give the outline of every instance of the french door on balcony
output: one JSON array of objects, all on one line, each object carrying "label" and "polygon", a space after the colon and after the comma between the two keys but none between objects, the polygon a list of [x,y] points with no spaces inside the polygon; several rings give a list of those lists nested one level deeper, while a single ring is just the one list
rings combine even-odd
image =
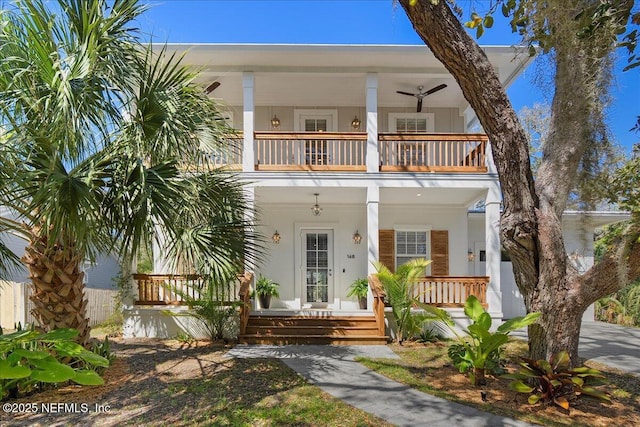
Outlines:
[{"label": "french door on balcony", "polygon": [[303,230],[302,235],[302,272],[303,294],[304,302],[310,304],[323,306],[328,304],[332,297],[333,285],[333,230]]},{"label": "french door on balcony", "polygon": [[[337,131],[337,111],[333,110],[295,110],[296,121],[295,122],[295,130],[307,132],[333,132]],[[308,140],[304,141],[304,146],[305,164],[315,166],[331,164],[331,158],[326,139],[319,139],[317,140]]]}]

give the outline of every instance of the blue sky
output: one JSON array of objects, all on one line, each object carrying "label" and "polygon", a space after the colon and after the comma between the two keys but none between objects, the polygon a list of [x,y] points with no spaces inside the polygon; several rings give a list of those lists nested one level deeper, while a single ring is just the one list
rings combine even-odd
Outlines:
[{"label": "blue sky", "polygon": [[[317,0],[313,1],[291,0],[268,1],[264,0],[230,0],[152,0],[147,2],[153,7],[139,19],[141,29],[152,37],[155,42],[216,43],[309,43],[334,44],[424,44],[415,32],[401,7],[394,5],[392,0]],[[614,138],[627,148],[640,139],[640,135],[629,132],[640,112],[640,68],[623,73],[622,69],[626,63],[626,57],[621,50],[616,68],[616,80],[613,85],[613,104],[609,111],[609,121]],[[508,93],[516,110],[532,105],[536,102],[545,102],[543,91],[534,84],[533,79],[535,71],[535,63],[509,88]],[[499,14],[493,28],[485,33],[479,41],[482,44],[513,44],[518,42],[518,37],[512,33]],[[480,6],[484,2],[474,2]]]}]

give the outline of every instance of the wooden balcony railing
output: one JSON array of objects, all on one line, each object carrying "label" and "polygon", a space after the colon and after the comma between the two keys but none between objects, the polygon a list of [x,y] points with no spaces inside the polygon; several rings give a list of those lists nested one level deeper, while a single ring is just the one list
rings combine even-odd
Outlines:
[{"label": "wooden balcony railing", "polygon": [[476,296],[481,304],[486,307],[487,305],[486,297],[487,285],[490,277],[484,276],[430,276],[421,279],[416,285],[415,290],[416,296],[419,296],[421,302],[442,307],[463,307],[467,297],[470,295]]},{"label": "wooden balcony railing", "polygon": [[384,133],[379,135],[379,146],[381,162],[380,170],[384,172],[397,172],[401,171],[416,172],[487,172],[485,153],[488,137],[483,134],[426,134]]},{"label": "wooden balcony railing", "polygon": [[[185,304],[185,297],[196,299],[201,297],[201,292],[205,289],[206,283],[200,276],[194,275],[171,275],[149,274],[134,274],[133,277],[137,283],[138,291],[138,297],[135,303],[137,305],[180,305]],[[239,301],[239,287],[237,282],[231,282],[224,286],[219,286],[211,290],[215,299],[219,301],[228,302]]]},{"label": "wooden balcony railing", "polygon": [[242,157],[243,137],[242,132],[239,132],[231,138],[227,138],[227,143],[225,147],[206,154],[205,156],[210,165],[214,167],[224,167],[233,170],[241,170],[243,162]]},{"label": "wooden balcony railing", "polygon": [[309,132],[255,132],[256,152],[256,170],[321,171],[366,171],[366,161],[365,163],[367,137],[366,133]]}]

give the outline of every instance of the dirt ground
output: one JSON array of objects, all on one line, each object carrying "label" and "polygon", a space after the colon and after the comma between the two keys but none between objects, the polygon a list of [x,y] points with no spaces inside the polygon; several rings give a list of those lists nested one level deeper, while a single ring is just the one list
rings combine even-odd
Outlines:
[{"label": "dirt ground", "polygon": [[[528,395],[521,393],[515,393],[507,387],[510,381],[487,376],[487,386],[480,388],[471,386],[469,379],[447,361],[435,361],[430,367],[428,361],[422,361],[416,364],[414,374],[420,376],[432,387],[454,395],[464,402],[471,402],[480,409],[491,407],[500,407],[504,415],[514,417],[516,412],[544,417],[549,421],[548,425],[579,425],[605,427],[640,426],[640,378],[620,372],[605,366],[587,362],[588,366],[603,371],[610,383],[603,388],[612,394],[612,404],[582,398],[572,403],[570,409],[566,411],[555,405],[529,405],[527,401]],[[424,346],[424,344],[417,343],[403,346],[393,345],[394,352],[400,353]],[[447,347],[446,343],[427,344]],[[482,398],[482,391],[486,392],[486,403]]]}]

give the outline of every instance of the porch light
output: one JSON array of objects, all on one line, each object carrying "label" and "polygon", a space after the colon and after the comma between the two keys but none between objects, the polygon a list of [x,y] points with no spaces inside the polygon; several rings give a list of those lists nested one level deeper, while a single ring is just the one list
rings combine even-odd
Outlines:
[{"label": "porch light", "polygon": [[278,117],[274,114],[273,118],[271,120],[271,124],[272,128],[277,129],[280,127],[280,121]]},{"label": "porch light", "polygon": [[473,262],[475,258],[475,254],[473,252],[471,248],[468,249],[467,257],[469,262]]},{"label": "porch light", "polygon": [[276,230],[274,234],[272,235],[272,239],[275,244],[279,244],[281,237],[277,230]]},{"label": "porch light", "polygon": [[312,212],[314,216],[319,216],[322,212],[323,209],[319,206],[318,201],[318,199],[319,193],[314,193],[316,201],[316,202],[312,208],[311,209]]},{"label": "porch light", "polygon": [[362,239],[362,237],[357,230],[353,236],[353,240],[355,244],[360,244]]},{"label": "porch light", "polygon": [[351,125],[354,130],[358,130],[360,128],[361,122],[357,116],[357,114],[352,121],[351,124]]}]

